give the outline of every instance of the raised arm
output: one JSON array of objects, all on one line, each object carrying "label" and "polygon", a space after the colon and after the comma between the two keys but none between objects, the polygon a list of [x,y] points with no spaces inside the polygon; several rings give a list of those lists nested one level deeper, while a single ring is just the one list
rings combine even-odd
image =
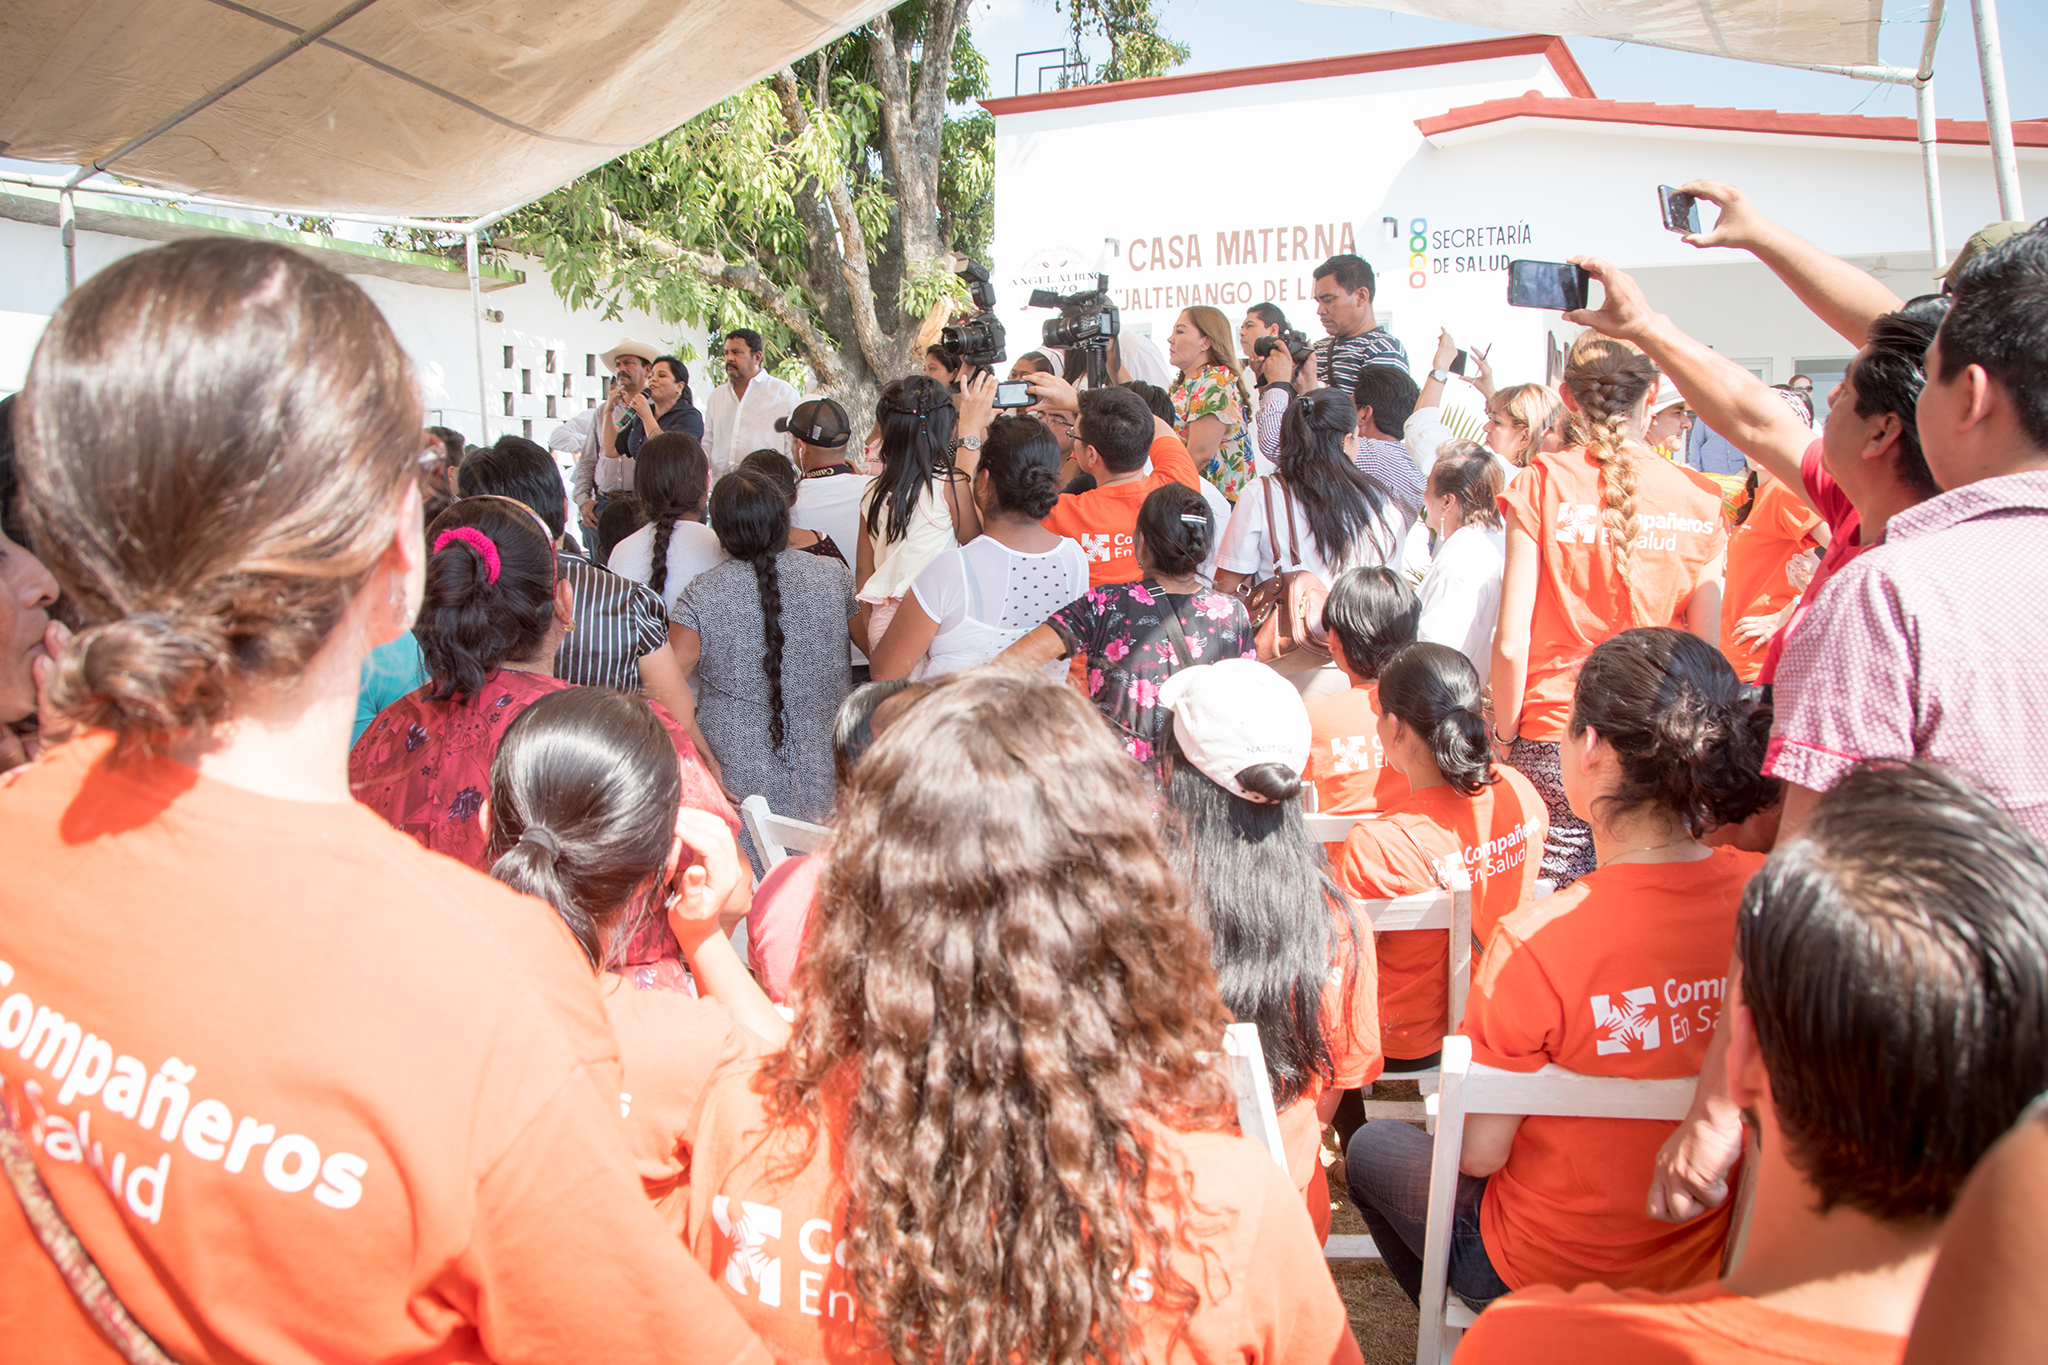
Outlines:
[{"label": "raised arm", "polygon": [[1701,248],[1723,246],[1750,251],[1787,285],[1808,309],[1859,349],[1867,342],[1870,324],[1880,315],[1903,307],[1903,301],[1866,271],[1827,253],[1763,215],[1737,187],[1713,180],[1694,180],[1680,189],[1719,207],[1719,217],[1712,230],[1683,237],[1688,244]]},{"label": "raised arm", "polygon": [[1684,333],[1667,316],[1653,312],[1638,283],[1602,258],[1577,257],[1571,262],[1582,266],[1603,284],[1605,295],[1601,308],[1566,312],[1565,319],[1638,345],[1674,383],[1701,421],[1724,437],[1804,499],[1806,495],[1800,460],[1815,436],[1776,392],[1747,370]]}]

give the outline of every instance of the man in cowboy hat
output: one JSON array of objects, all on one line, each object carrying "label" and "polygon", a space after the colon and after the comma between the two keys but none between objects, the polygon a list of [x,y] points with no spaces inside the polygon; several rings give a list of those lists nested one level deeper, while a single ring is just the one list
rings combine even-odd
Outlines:
[{"label": "man in cowboy hat", "polygon": [[572,475],[570,496],[580,510],[582,525],[594,528],[603,504],[612,497],[632,492],[631,463],[613,453],[613,436],[638,395],[646,388],[649,369],[662,351],[658,347],[624,337],[599,358],[613,379],[598,419],[592,422]]}]

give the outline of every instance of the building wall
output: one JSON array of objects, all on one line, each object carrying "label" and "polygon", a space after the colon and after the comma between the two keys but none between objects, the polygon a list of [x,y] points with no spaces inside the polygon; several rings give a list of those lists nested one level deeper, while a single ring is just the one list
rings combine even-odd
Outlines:
[{"label": "building wall", "polygon": [[[596,357],[626,335],[670,350],[690,342],[701,357],[705,339],[634,310],[608,322],[595,310],[573,311],[553,292],[540,261],[514,256],[508,263],[526,272],[526,282],[484,293],[484,413],[479,417],[477,346],[463,276],[452,276],[456,288],[441,288],[361,275],[351,277],[380,308],[417,368],[429,424],[453,426],[479,445],[506,433],[527,434],[544,443],[557,423],[603,398],[604,372]],[[20,389],[37,340],[63,296],[63,255],[56,228],[0,218],[0,326],[0,396]],[[81,280],[154,242],[100,233],[80,232],[76,266]],[[708,394],[704,362],[691,363],[693,392],[700,407]],[[503,322],[488,321],[491,313],[503,313]]]},{"label": "building wall", "polygon": [[[1413,120],[1527,88],[1560,93],[1546,63],[1526,58],[1188,94],[997,116],[997,269],[1006,314],[1041,277],[1057,275],[1068,290],[1100,259],[1127,326],[1163,338],[1185,302],[1214,302],[1236,323],[1251,302],[1275,301],[1312,337],[1321,335],[1308,294],[1309,272],[1345,234],[1380,277],[1375,309],[1421,370],[1444,327],[1463,345],[1487,345],[1500,382],[1545,379],[1547,353],[1575,333],[1558,315],[1506,307],[1507,262],[1600,255],[1640,274],[1654,304],[1700,338],[1784,382],[1801,360],[1835,360],[1853,353],[1746,253],[1692,248],[1660,226],[1655,187],[1706,177],[1739,184],[1765,211],[1828,250],[1874,269],[1902,298],[1931,291],[1925,198],[1916,145],[1656,127],[1541,123],[1464,130],[1432,146]],[[1948,249],[1999,214],[1985,149],[1954,146],[1941,154]],[[1254,262],[1236,265],[1246,228],[1306,226],[1280,261],[1264,241]],[[2048,151],[2021,149],[2022,187],[2033,204],[2048,203]],[[1037,337],[1040,313],[1009,315],[1014,355]]]}]

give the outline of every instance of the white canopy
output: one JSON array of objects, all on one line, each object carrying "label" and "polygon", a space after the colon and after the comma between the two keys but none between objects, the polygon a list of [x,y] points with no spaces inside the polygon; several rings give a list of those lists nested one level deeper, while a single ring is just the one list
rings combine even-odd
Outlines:
[{"label": "white canopy", "polygon": [[1608,38],[1744,60],[1795,66],[1856,66],[1877,64],[1882,0],[1310,0],[1329,5],[1361,5],[1488,27]]},{"label": "white canopy", "polygon": [[517,206],[628,150],[641,146],[771,71],[865,21],[888,0],[249,0],[27,0],[0,8],[0,155],[107,169],[154,186],[283,210],[421,217],[479,217]]}]

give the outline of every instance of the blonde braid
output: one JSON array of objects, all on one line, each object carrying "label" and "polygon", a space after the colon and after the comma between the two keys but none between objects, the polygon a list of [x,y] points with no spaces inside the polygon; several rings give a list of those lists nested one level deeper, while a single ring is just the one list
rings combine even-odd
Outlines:
[{"label": "blonde braid", "polygon": [[1580,407],[1572,422],[1572,440],[1583,446],[1599,464],[1604,494],[1603,521],[1612,547],[1616,569],[1628,590],[1632,625],[1660,623],[1644,621],[1640,591],[1632,576],[1634,548],[1641,529],[1637,506],[1638,466],[1626,428],[1630,413],[1657,381],[1659,373],[1653,362],[1629,344],[1587,332],[1575,342],[1568,357],[1564,381]]}]

